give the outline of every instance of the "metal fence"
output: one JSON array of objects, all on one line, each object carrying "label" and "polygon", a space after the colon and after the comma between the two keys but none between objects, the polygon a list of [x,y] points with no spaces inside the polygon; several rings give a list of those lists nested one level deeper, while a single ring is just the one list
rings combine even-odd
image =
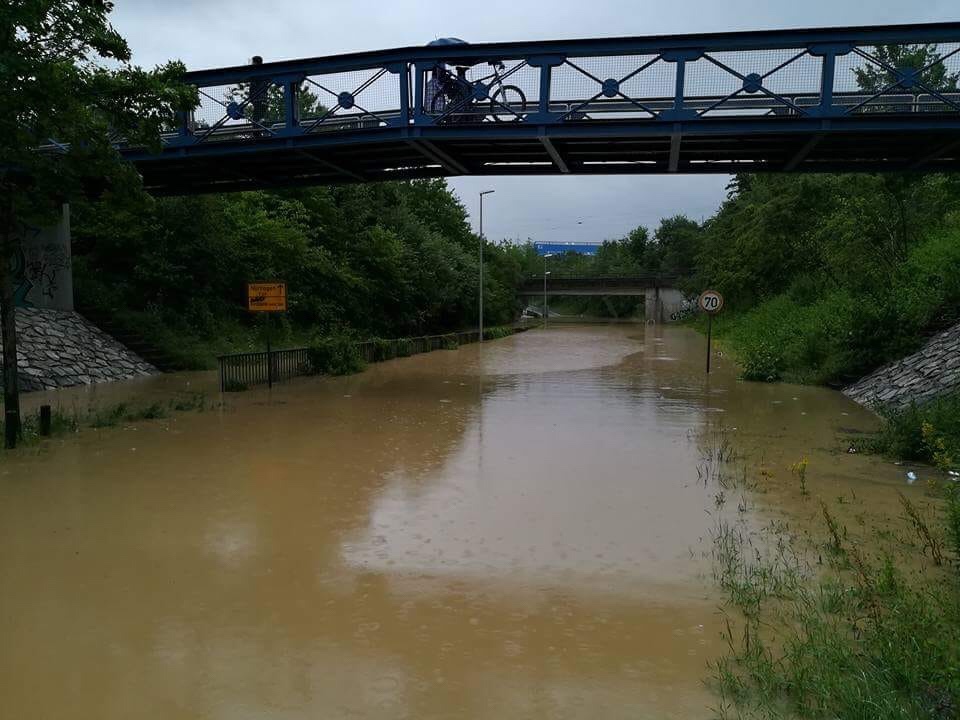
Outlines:
[{"label": "metal fence", "polygon": [[[218,357],[220,392],[240,390],[259,384],[270,384],[313,373],[309,358],[309,349],[304,347],[270,351],[269,356],[267,351],[229,354]],[[363,362],[371,363],[443,349],[455,349],[461,345],[478,342],[479,331],[470,331],[406,338],[368,340],[355,343]],[[484,334],[486,339],[495,339],[501,336],[503,328],[490,328]],[[527,327],[520,326],[509,328],[511,334],[524,331]]]},{"label": "metal fence", "polygon": [[309,370],[307,348],[293,348],[280,350],[242,353],[231,354],[218,357],[220,388],[221,392],[244,388],[258,384],[278,382],[300,375],[306,374]]}]

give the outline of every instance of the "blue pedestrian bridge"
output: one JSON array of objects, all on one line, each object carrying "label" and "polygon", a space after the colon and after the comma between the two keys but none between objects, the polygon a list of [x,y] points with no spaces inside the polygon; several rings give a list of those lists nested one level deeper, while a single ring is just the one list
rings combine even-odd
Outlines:
[{"label": "blue pedestrian bridge", "polygon": [[160,195],[462,175],[604,174],[960,170],[960,23],[932,24],[526,42],[470,44],[455,40],[424,46],[193,71],[185,79],[197,88],[200,105],[165,135],[160,153],[124,146],[121,152],[139,168],[147,189]]}]

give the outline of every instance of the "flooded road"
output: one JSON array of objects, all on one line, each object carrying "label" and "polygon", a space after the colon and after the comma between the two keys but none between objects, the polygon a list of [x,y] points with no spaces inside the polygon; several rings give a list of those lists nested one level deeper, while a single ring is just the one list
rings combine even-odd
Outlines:
[{"label": "flooded road", "polygon": [[[704,447],[721,427],[770,471],[771,484],[749,509],[758,519],[816,514],[790,485],[787,464],[809,456],[808,482],[814,495],[851,495],[893,505],[901,469],[844,451],[842,433],[874,427],[875,418],[838,393],[821,388],[738,383],[734,367],[721,356],[709,380],[703,375],[704,339],[689,330],[647,326],[583,326],[531,331],[508,339],[391,361],[346,378],[304,378],[279,387],[226,396],[222,408],[69,436],[2,458],[0,477],[0,718],[419,718],[705,718],[714,699],[703,683],[707,662],[723,651],[719,592],[712,587],[706,546],[718,512],[717,488],[699,480]],[[66,406],[122,398],[126,392],[152,398],[216,386],[208,373],[61,394],[56,400]]]}]

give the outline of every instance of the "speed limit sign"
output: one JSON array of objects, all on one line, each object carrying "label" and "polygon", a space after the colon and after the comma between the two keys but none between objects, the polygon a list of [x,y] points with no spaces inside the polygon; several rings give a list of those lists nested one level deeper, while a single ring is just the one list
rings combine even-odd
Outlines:
[{"label": "speed limit sign", "polygon": [[714,290],[705,290],[700,295],[698,299],[698,305],[704,312],[710,315],[719,313],[723,307],[724,303],[722,295],[718,292]]},{"label": "speed limit sign", "polygon": [[707,346],[706,369],[707,374],[710,374],[711,360],[712,322],[713,316],[719,313],[723,307],[724,303],[722,295],[717,291],[708,289],[702,292],[698,298],[697,304],[703,312],[707,314]]}]

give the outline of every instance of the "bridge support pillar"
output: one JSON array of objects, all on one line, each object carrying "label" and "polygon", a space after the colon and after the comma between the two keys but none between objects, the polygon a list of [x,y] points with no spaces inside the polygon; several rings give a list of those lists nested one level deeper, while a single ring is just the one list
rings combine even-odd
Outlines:
[{"label": "bridge support pillar", "polygon": [[644,289],[644,311],[645,319],[650,322],[659,323],[663,323],[663,306],[659,287],[653,287]]},{"label": "bridge support pillar", "polygon": [[56,224],[46,227],[28,227],[21,237],[18,249],[13,260],[14,304],[20,307],[34,307],[61,310],[73,310],[74,306],[69,205],[63,204],[60,219]]}]

